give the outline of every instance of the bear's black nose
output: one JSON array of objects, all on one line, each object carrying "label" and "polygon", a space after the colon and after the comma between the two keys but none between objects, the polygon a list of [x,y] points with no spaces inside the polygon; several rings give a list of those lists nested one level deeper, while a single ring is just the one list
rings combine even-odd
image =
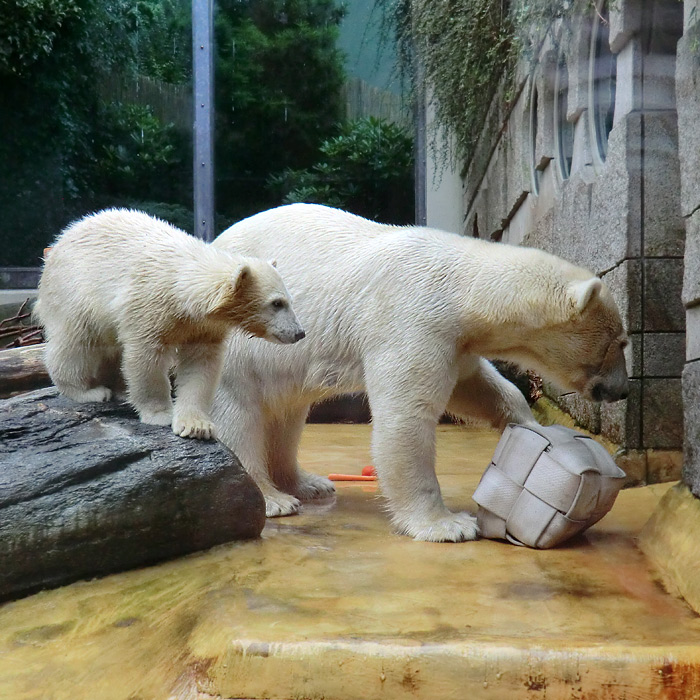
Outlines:
[{"label": "bear's black nose", "polygon": [[622,386],[613,388],[609,387],[602,383],[596,384],[591,391],[591,395],[594,401],[600,402],[604,401],[609,403],[628,398],[629,391],[628,384],[627,382]]},{"label": "bear's black nose", "polygon": [[305,332],[304,330],[300,330],[295,334],[294,338],[294,342],[297,342],[305,337]]}]

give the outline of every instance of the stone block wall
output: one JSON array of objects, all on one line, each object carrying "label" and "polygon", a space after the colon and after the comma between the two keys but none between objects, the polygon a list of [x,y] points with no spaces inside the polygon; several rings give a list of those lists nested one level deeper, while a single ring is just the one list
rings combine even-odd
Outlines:
[{"label": "stone block wall", "polygon": [[695,495],[700,497],[700,128],[700,21],[700,2],[684,2],[684,32],[678,44],[676,71],[676,86],[679,134],[679,152],[681,183],[681,208],[686,230],[686,245],[682,300],[684,304],[687,335],[685,353],[685,365],[682,376],[682,391],[685,414],[685,427],[683,479]]},{"label": "stone block wall", "polygon": [[[556,26],[542,48],[536,66],[522,64],[518,96],[509,114],[493,108],[476,154],[467,170],[464,186],[464,234],[542,248],[592,270],[606,281],[617,301],[630,336],[627,358],[632,390],[628,401],[599,406],[574,395],[556,399],[583,427],[602,434],[621,446],[626,469],[642,481],[672,480],[680,475],[683,440],[683,391],[687,408],[693,390],[696,404],[700,398],[700,362],[684,366],[686,316],[696,360],[700,360],[700,324],[700,299],[700,265],[683,277],[686,228],[690,250],[700,253],[700,175],[699,84],[679,86],[677,114],[675,84],[686,71],[688,81],[700,81],[698,39],[683,35],[676,64],[676,44],[683,30],[683,6],[675,0],[617,0],[608,11],[605,3],[582,2],[569,21]],[[695,46],[695,66],[681,66],[683,42]],[[700,487],[700,444],[696,444],[696,473]],[[685,143],[684,129],[691,132],[692,143]]]}]

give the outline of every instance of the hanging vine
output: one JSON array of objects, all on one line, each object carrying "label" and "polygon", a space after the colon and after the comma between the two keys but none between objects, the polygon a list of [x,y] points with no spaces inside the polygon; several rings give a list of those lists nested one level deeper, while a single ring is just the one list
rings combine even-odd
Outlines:
[{"label": "hanging vine", "polygon": [[[383,12],[385,28],[394,34],[398,51],[401,74],[409,83],[415,95],[421,94],[425,86],[429,87],[428,98],[434,110],[436,127],[443,133],[439,151],[446,161],[451,155],[462,164],[467,164],[471,158],[491,103],[500,86],[499,96],[506,102],[512,99],[516,64],[520,58],[534,56],[544,37],[557,19],[570,13],[574,3],[568,0],[454,0],[376,0]],[[594,0],[584,0],[588,5]],[[450,144],[455,152],[450,154]]]}]

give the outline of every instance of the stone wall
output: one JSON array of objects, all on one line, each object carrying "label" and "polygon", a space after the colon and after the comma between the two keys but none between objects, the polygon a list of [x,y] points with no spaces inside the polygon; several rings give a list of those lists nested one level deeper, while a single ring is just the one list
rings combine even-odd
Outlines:
[{"label": "stone wall", "polygon": [[700,132],[699,128],[700,122],[700,3],[696,0],[684,3],[684,32],[678,44],[676,71],[676,85],[679,137],[679,152],[681,183],[681,209],[686,229],[686,246],[683,288],[687,331],[686,351],[682,382],[685,413],[685,430],[683,478],[695,495],[700,497]]},{"label": "stone wall", "polygon": [[[501,99],[495,99],[475,155],[465,176],[463,234],[543,248],[594,271],[606,281],[618,303],[631,338],[627,357],[632,389],[628,401],[599,406],[574,396],[556,399],[581,425],[621,445],[620,464],[640,482],[672,479],[680,476],[683,429],[682,371],[687,410],[692,413],[700,395],[700,362],[684,365],[686,308],[695,350],[690,360],[700,358],[700,305],[700,269],[697,255],[700,251],[700,146],[697,142],[698,85],[686,85],[687,105],[679,82],[679,114],[675,100],[676,46],[683,29],[683,6],[675,0],[616,0],[608,14],[605,4],[582,3],[571,19],[556,26],[543,45],[536,64],[522,62],[516,96],[507,112]],[[692,69],[679,54],[678,72],[698,81],[698,39],[686,33],[681,41],[696,47]],[[683,297],[684,216],[688,225],[689,251],[695,250],[695,274],[687,265]],[[700,482],[700,449],[694,453],[695,472]],[[685,171],[681,195],[681,163]],[[695,112],[684,121],[686,110]]]}]

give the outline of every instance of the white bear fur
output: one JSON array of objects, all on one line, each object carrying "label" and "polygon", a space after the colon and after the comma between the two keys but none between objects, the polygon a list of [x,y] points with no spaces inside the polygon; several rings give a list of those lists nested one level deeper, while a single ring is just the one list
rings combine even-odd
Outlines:
[{"label": "white bear fur", "polygon": [[[279,343],[292,343],[304,336],[281,277],[270,263],[217,249],[160,220],[136,211],[112,208],[86,217],[70,225],[58,238],[47,257],[40,283],[35,314],[45,329],[47,341],[45,359],[52,380],[63,394],[77,401],[105,401],[126,388],[128,399],[145,423],[170,426],[181,437],[212,438],[214,430],[209,413],[223,358],[223,342],[234,325],[256,336]],[[170,367],[176,366],[176,399],[173,406],[169,376]]]},{"label": "white bear fur", "polygon": [[436,424],[445,411],[459,417],[484,419],[500,430],[510,422],[528,424],[535,421],[523,395],[483,358],[501,358],[535,370],[564,388],[612,400],[626,396],[627,378],[623,349],[627,341],[618,312],[607,289],[592,273],[541,251],[482,241],[426,228],[381,225],[338,210],[316,205],[294,204],[258,214],[231,227],[212,243],[217,247],[276,259],[308,332],[307,341],[284,351],[233,332],[213,410],[221,438],[237,455],[265,494],[268,516],[293,514],[303,500],[334,491],[329,480],[304,473],[297,465],[297,448],[310,404],[339,393],[367,390],[373,418],[372,456],[392,520],[399,531],[420,540],[459,541],[477,537],[476,520],[467,513],[452,513],[444,506],[434,468]]}]

